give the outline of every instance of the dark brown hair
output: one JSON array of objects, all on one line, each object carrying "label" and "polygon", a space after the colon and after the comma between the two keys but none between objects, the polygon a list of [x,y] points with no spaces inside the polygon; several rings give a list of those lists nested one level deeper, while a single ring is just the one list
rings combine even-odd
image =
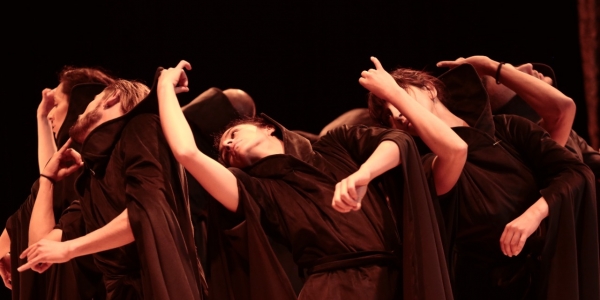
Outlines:
[{"label": "dark brown hair", "polygon": [[[440,80],[424,71],[420,71],[403,68],[399,68],[394,70],[390,73],[400,87],[406,89],[410,86],[416,87],[416,88],[429,90],[434,89],[437,93],[437,99],[444,103],[444,92],[445,88],[443,84]],[[368,107],[371,118],[380,124],[387,127],[391,127],[390,120],[390,112],[386,105],[386,101],[369,92],[368,99]]]},{"label": "dark brown hair", "polygon": [[93,68],[78,68],[70,66],[66,66],[58,73],[59,81],[62,85],[62,92],[70,98],[71,91],[74,86],[79,84],[86,83],[99,83],[109,85],[115,81],[115,79],[99,69]]}]

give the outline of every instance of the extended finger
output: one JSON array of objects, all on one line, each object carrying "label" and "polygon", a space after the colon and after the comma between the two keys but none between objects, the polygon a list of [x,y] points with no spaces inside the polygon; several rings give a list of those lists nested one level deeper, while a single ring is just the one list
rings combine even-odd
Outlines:
[{"label": "extended finger", "polygon": [[383,69],[382,65],[378,59],[372,55],[371,60],[374,64],[377,70],[381,70]]},{"label": "extended finger", "polygon": [[457,66],[461,64],[460,63],[456,61],[441,61],[436,64],[437,67],[447,67],[452,68]]},{"label": "extended finger", "polygon": [[185,60],[181,60],[176,67],[177,68],[182,69],[191,70],[191,67],[192,68],[190,63]]},{"label": "extended finger", "polygon": [[65,143],[58,151],[60,153],[64,153],[70,146],[72,142],[72,140],[70,137]]},{"label": "extended finger", "polygon": [[71,157],[71,158],[76,165],[81,165],[83,162],[81,155],[81,154],[72,148],[67,148],[69,149],[65,150],[65,154]]},{"label": "extended finger", "polygon": [[35,248],[37,244],[37,243],[30,246],[20,254],[19,258],[21,259],[25,259],[33,250],[33,248]]},{"label": "extended finger", "polygon": [[32,261],[34,260],[30,261],[29,261],[18,268],[16,269],[20,272],[22,272],[29,269],[36,264],[37,264],[37,261]]}]

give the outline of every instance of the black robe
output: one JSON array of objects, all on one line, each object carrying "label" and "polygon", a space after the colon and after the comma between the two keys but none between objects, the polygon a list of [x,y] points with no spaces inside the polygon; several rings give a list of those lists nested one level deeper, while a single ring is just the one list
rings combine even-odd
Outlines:
[{"label": "black robe", "polygon": [[197,256],[194,241],[183,169],[175,160],[163,135],[157,112],[156,90],[154,88],[147,97],[131,111],[123,116],[103,123],[92,131],[82,145],[81,155],[85,163],[84,170],[77,182],[77,188],[81,198],[81,209],[86,230],[90,232],[104,226],[126,209],[135,241],[121,247],[94,254],[95,263],[103,274],[108,299],[201,299],[206,291],[203,275]]},{"label": "black robe", "polygon": [[[19,255],[28,247],[29,224],[40,183],[36,180],[31,189],[31,193],[17,211],[7,219],[6,229],[11,241],[11,249],[12,299],[17,300],[33,299],[37,300],[42,299],[102,299],[104,295],[104,288],[101,282],[101,277],[90,256],[80,257],[64,264],[54,264],[42,274],[29,270],[18,272],[17,268],[26,262],[26,259],[20,259]],[[63,228],[63,240],[67,240],[85,233],[77,216],[78,212],[74,210],[65,211],[72,201],[77,199],[77,194],[74,188],[74,182],[79,173],[74,173],[53,186],[53,208],[56,223],[61,223]],[[64,121],[57,135],[56,143],[59,148],[69,139],[68,130],[94,97],[104,89],[104,84],[79,84],[72,89],[67,113]],[[71,148],[78,149],[80,145],[73,143]]]},{"label": "black robe", "polygon": [[[238,180],[240,202],[238,211],[233,215],[221,208],[210,213],[220,213],[219,224],[212,224],[209,233],[210,290],[215,299],[292,299],[296,298],[268,243],[265,232],[290,248],[296,261],[307,277],[299,299],[440,299],[452,299],[438,228],[424,175],[412,139],[401,131],[363,127],[341,127],[331,131],[311,147],[308,140],[272,121],[281,132],[286,154],[266,157],[245,170],[230,168]],[[395,141],[401,150],[402,165],[370,184],[360,211],[344,214],[333,210],[331,203],[336,183],[355,172],[383,140]],[[383,178],[395,175],[393,184],[389,186]],[[392,213],[386,200],[387,196],[391,205],[399,208]]]},{"label": "black robe", "polygon": [[[552,140],[542,128],[521,117],[509,115],[492,116],[486,97],[460,97],[458,92],[452,93],[447,107],[471,126],[452,128],[469,145],[467,161],[458,182],[450,192],[439,197],[439,203],[442,208],[446,234],[447,257],[456,299],[598,299],[600,295],[598,240],[598,225],[595,201],[594,177],[591,171],[570,152]],[[508,257],[502,254],[499,243],[501,235],[506,225],[518,217],[543,195],[549,207],[549,216],[541,223],[540,228],[529,237],[522,252],[517,257]],[[477,94],[476,89],[483,88],[472,66],[465,65],[442,80],[450,87],[459,80],[466,85],[467,94]],[[427,154],[423,160],[433,186],[431,164],[435,155]]]}]

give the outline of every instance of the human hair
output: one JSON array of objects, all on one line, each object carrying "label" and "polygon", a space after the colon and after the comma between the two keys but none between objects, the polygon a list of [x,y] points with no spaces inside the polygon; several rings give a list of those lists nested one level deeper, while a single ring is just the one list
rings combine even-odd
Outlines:
[{"label": "human hair", "polygon": [[149,92],[149,88],[144,84],[140,82],[121,79],[118,79],[111,84],[106,87],[104,91],[105,95],[104,96],[105,99],[110,97],[118,93],[118,95],[120,98],[121,108],[123,113],[127,113],[132,109],[142,100],[147,96]]},{"label": "human hair", "polygon": [[95,68],[79,68],[71,66],[64,66],[58,75],[59,81],[62,85],[62,92],[68,96],[66,97],[70,97],[72,88],[78,84],[89,83],[98,83],[106,85],[112,84],[115,80],[114,78],[108,75],[103,71],[99,69]]},{"label": "human hair", "polygon": [[[421,89],[425,89],[430,91],[435,90],[438,100],[444,103],[445,99],[444,95],[445,87],[443,83],[440,80],[424,71],[421,71],[404,68],[399,68],[389,72],[399,86],[405,89],[409,88],[411,86]],[[369,92],[368,99],[368,103],[369,113],[372,119],[383,126],[392,127],[390,120],[390,112],[386,105],[386,101]]]},{"label": "human hair", "polygon": [[213,136],[213,147],[218,150],[221,138],[226,131],[231,128],[239,125],[246,124],[251,124],[256,126],[260,128],[265,128],[274,127],[274,125],[265,119],[261,117],[244,117],[242,118],[236,119],[227,124],[224,129],[220,131]]}]

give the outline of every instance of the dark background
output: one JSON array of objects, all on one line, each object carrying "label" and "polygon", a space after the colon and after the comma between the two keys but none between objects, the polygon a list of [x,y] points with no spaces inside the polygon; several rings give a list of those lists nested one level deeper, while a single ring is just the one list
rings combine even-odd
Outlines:
[{"label": "dark background", "polygon": [[444,71],[434,67],[437,61],[477,55],[487,55],[493,59],[512,63],[539,62],[550,64],[557,74],[559,88],[579,105],[574,129],[587,138],[578,36],[577,3],[573,0],[551,2],[538,0],[478,1],[420,1],[361,2],[359,3],[323,1],[317,4],[288,2],[240,4],[216,3],[221,1],[151,2],[121,3],[84,1],[73,3],[50,1],[40,4],[28,2],[12,3],[2,22],[2,54],[4,58],[2,132],[2,164],[1,225],[14,212],[29,193],[30,186],[37,177],[36,112],[43,88],[57,86],[56,75],[63,65],[100,66],[123,78],[141,80],[150,84],[156,68],[174,66],[182,59],[188,60],[194,68],[189,74],[191,91],[179,99],[184,105],[209,87],[244,89],[254,98],[259,112],[265,112],[289,128],[318,133],[323,126],[340,114],[352,108],[366,106],[366,91],[357,83],[361,71],[371,67],[369,56],[377,56],[387,69],[400,66],[428,70],[437,75]]}]

